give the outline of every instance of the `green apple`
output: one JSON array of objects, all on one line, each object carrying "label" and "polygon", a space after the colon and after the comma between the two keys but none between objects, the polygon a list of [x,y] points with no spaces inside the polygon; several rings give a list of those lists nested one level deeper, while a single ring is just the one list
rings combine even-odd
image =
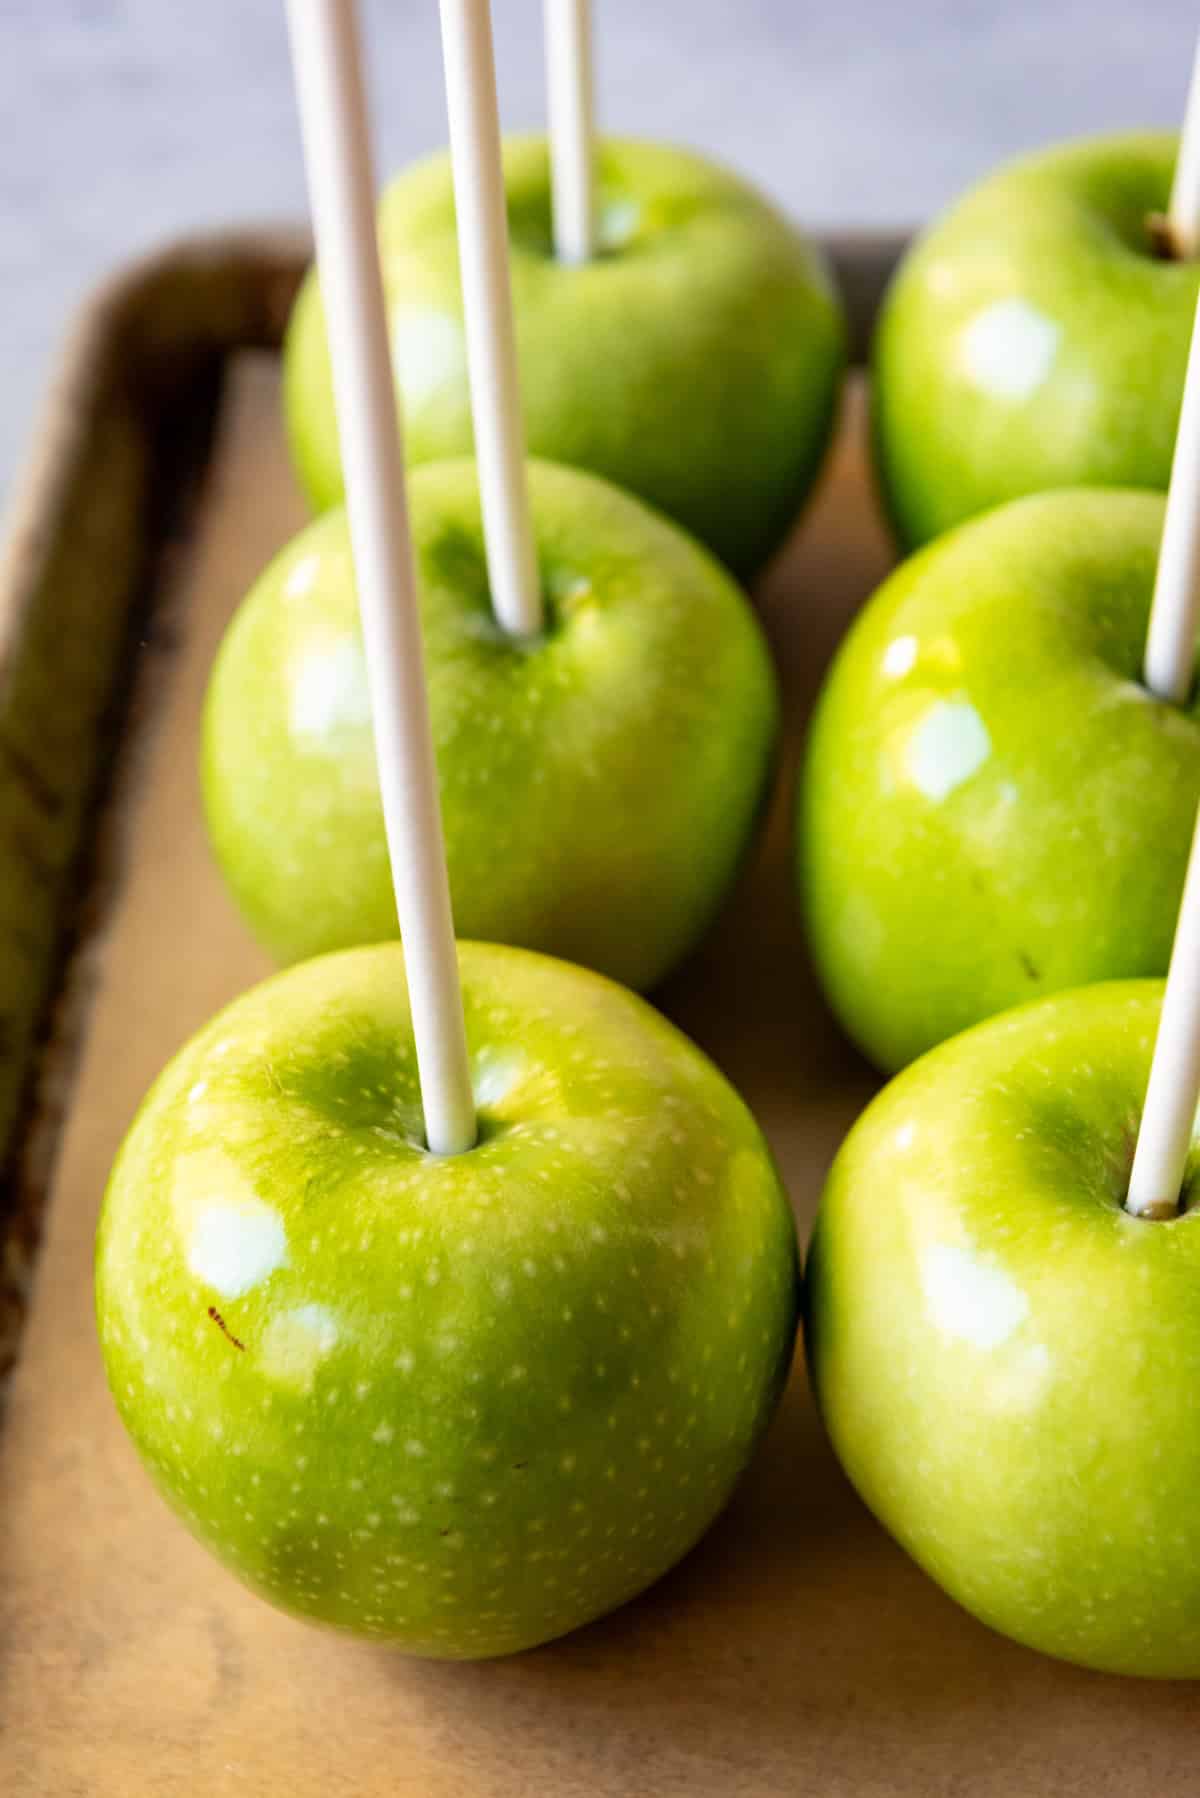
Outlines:
[{"label": "green apple", "polygon": [[880,1067],[893,1070],[953,1033],[995,1012],[1047,992],[1109,978],[1165,974],[1200,791],[1200,705],[1177,709],[1154,698],[1139,681],[1164,505],[1154,494],[1079,489],[1025,498],[968,523],[914,556],[891,575],[860,615],[838,654],[815,713],[798,799],[797,870],[814,958],[831,1003],[848,1031]]},{"label": "green apple", "polygon": [[1191,1520],[1200,1483],[1200,1212],[1190,1207],[1197,1150],[1187,1176],[1182,1215],[1158,1223],[1133,1218],[1123,1207],[1163,989],[1158,982],[1105,983],[1024,1006],[946,1043],[899,1076],[865,1111],[836,1158],[821,1204],[806,1270],[806,1337],[811,1379],[830,1436],[849,1477],[878,1518],[937,1582],[977,1617],[1025,1644],[1095,1669],[1164,1677],[1200,1677],[1200,1567]]},{"label": "green apple", "polygon": [[[504,144],[513,291],[525,426],[532,454],[590,469],[635,492],[688,527],[740,574],[757,569],[786,534],[814,479],[828,441],[846,350],[841,310],[826,266],[814,247],[760,195],[729,173],[688,152],[648,143],[603,139],[597,153],[601,252],[583,267],[560,264],[553,252],[549,161],[545,139],[521,137]],[[407,170],[385,192],[379,215],[379,236],[407,455],[413,464],[470,454],[473,447],[452,178],[448,157],[439,154]],[[285,345],[285,406],[295,464],[317,510],[341,500],[343,485],[324,317],[314,275],[299,295]]]},{"label": "green apple", "polygon": [[402,952],[387,944],[319,959],[275,977],[234,1002],[183,1049],[152,1089],[120,1153],[105,1200],[97,1248],[97,1311],[108,1378],[122,1418],[158,1487],[198,1537],[253,1589],[288,1611],[445,1658],[498,1655],[552,1638],[623,1603],[678,1561],[722,1508],[771,1413],[789,1365],[797,1315],[798,1269],[791,1213],[763,1139],[743,1103],[703,1055],[645,1003],[602,977],[523,951],[484,945],[459,946],[480,1140],[468,1154],[435,1158],[424,1147]]},{"label": "green apple", "polygon": [[898,536],[909,546],[924,542],[971,515],[1028,492],[1071,485],[1130,485],[1166,491],[1200,275],[1200,264],[1162,259],[1154,248],[1152,220],[1167,207],[1177,140],[1166,134],[1136,134],[1072,143],[1014,162],[975,188],[917,241],[892,282],[878,326],[874,358],[874,425],[881,484]]},{"label": "green apple", "polygon": [[[533,643],[506,636],[491,616],[475,464],[461,461],[414,470],[410,498],[451,888],[459,935],[538,948],[597,968],[636,987],[650,986],[690,949],[707,928],[738,868],[756,822],[776,735],[779,701],[765,639],[745,597],[716,562],[677,528],[613,486],[573,469],[531,464],[529,485],[548,623]],[[397,934],[379,795],[351,553],[344,513],[337,509],[301,533],[267,569],[234,621],[216,661],[204,716],[203,783],[210,832],[219,862],[254,931],[285,961]]]}]

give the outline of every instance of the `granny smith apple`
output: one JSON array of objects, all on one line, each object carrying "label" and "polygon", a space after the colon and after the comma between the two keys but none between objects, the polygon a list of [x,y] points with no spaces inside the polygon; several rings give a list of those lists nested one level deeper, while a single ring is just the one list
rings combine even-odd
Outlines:
[{"label": "granny smith apple", "polygon": [[[534,642],[506,636],[491,614],[475,464],[461,461],[414,470],[409,493],[453,906],[460,935],[534,947],[585,963],[639,988],[653,983],[702,936],[736,872],[753,830],[771,762],[779,710],[764,636],[744,596],[718,564],[686,535],[627,494],[577,470],[532,464],[529,488],[546,611],[545,632]],[[232,890],[260,939],[283,960],[396,935],[349,535],[340,509],[303,531],[270,566],[237,615],[216,661],[204,716],[203,783],[212,843]]]},{"label": "granny smith apple", "polygon": [[1200,1677],[1200,1569],[1191,1522],[1200,1470],[1200,1213],[1192,1205],[1198,1144],[1186,1178],[1181,1215],[1152,1223],[1123,1209],[1162,995],[1161,982],[1102,983],[1020,1008],[946,1043],[899,1076],[866,1110],[834,1161],[806,1267],[807,1349],[813,1386],[835,1449],[859,1493],[897,1540],[951,1595],[983,1621],[1030,1646],[1094,1669],[1166,1677]]},{"label": "granny smith apple", "polygon": [[899,537],[910,546],[922,543],[969,516],[1031,491],[1081,484],[1167,488],[1200,273],[1200,264],[1164,260],[1155,247],[1154,220],[1167,206],[1177,144],[1174,135],[1135,134],[1071,143],[1019,160],[985,180],[919,239],[894,278],[879,320],[874,356],[874,425],[881,485]]},{"label": "granny smith apple", "polygon": [[622,1603],[672,1566],[719,1512],[761,1433],[787,1373],[796,1322],[798,1270],[791,1213],[766,1147],[745,1106],[702,1054],[644,1002],[599,976],[528,952],[475,944],[459,948],[480,1140],[467,1154],[439,1158],[425,1151],[402,951],[389,944],[318,959],[253,988],[201,1031],[159,1077],[119,1154],[104,1205],[97,1248],[97,1308],[107,1373],[121,1415],[155,1482],[197,1536],[253,1589],[289,1611],[440,1657],[494,1656],[552,1638]]},{"label": "granny smith apple", "polygon": [[[525,427],[531,453],[593,470],[625,486],[687,526],[741,574],[757,568],[783,539],[814,479],[827,444],[846,353],[840,304],[822,257],[790,223],[746,183],[694,154],[656,144],[603,138],[597,145],[600,253],[583,267],[558,263],[554,254],[549,161],[545,139],[521,137],[504,145],[513,292]],[[448,157],[438,154],[403,173],[385,192],[379,215],[380,246],[407,454],[412,464],[469,454],[473,446],[452,177]],[[342,499],[343,485],[323,309],[314,274],[299,295],[285,345],[285,406],[295,464],[317,510]]]},{"label": "granny smith apple", "polygon": [[1200,717],[1196,700],[1181,710],[1154,698],[1139,682],[1163,513],[1160,496],[1126,491],[1074,490],[1025,498],[963,525],[895,570],[860,615],[836,658],[815,713],[798,796],[797,873],[815,962],[831,1002],[849,1033],[878,1065],[893,1070],[941,1040],[990,1014],[1053,990],[1108,978],[1165,974],[1200,791]]}]

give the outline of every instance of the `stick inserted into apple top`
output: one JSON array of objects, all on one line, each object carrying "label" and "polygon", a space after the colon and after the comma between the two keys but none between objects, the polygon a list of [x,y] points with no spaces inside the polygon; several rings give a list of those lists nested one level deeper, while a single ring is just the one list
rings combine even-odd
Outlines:
[{"label": "stick inserted into apple top", "polygon": [[440,0],[442,41],[476,455],[479,476],[487,565],[493,609],[500,625],[514,636],[536,636],[542,628],[542,605],[529,509],[515,335],[508,263],[508,232],[489,0]]},{"label": "stick inserted into apple top", "polygon": [[596,206],[594,164],[595,109],[592,52],[591,0],[544,0],[544,29],[555,252],[560,261],[574,265],[590,260],[596,252]]},{"label": "stick inserted into apple top", "polygon": [[288,0],[289,29],[318,260],[326,306],[351,539],[365,648],[382,806],[405,959],[427,1143],[437,1153],[454,1154],[473,1146],[476,1130],[429,716],[400,434],[394,404],[383,293],[374,225],[374,181],[355,0]]},{"label": "stick inserted into apple top", "polygon": [[1174,1215],[1178,1210],[1200,1093],[1200,819],[1193,841],[1126,1204],[1128,1210],[1139,1217],[1160,1218]]},{"label": "stick inserted into apple top", "polygon": [[1190,259],[1200,254],[1200,43],[1198,43],[1193,63],[1176,165],[1167,211],[1167,236],[1171,251],[1181,259]]},{"label": "stick inserted into apple top", "polygon": [[1200,304],[1193,330],[1168,494],[1145,652],[1144,677],[1146,686],[1160,698],[1181,706],[1190,698],[1195,672],[1197,627],[1200,622]]}]

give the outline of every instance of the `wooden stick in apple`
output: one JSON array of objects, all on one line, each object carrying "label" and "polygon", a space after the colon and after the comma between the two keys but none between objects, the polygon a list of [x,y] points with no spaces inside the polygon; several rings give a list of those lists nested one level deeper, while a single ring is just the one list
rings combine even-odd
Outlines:
[{"label": "wooden stick in apple", "polygon": [[528,500],[514,324],[508,265],[508,234],[489,0],[440,0],[443,52],[475,442],[489,580],[494,611],[501,626],[514,636],[536,636],[542,628],[542,605]]},{"label": "wooden stick in apple", "polygon": [[595,112],[592,55],[591,0],[544,0],[544,29],[555,252],[561,263],[580,264],[592,259],[596,250],[596,209],[594,163]]},{"label": "wooden stick in apple", "polygon": [[1193,842],[1125,1208],[1138,1217],[1162,1219],[1177,1214],[1185,1168],[1193,1134],[1200,1091],[1200,821]]},{"label": "wooden stick in apple", "polygon": [[1198,43],[1193,65],[1177,159],[1169,200],[1166,223],[1166,248],[1179,259],[1191,259],[1200,254],[1200,43]]},{"label": "wooden stick in apple", "polygon": [[476,1130],[428,707],[399,427],[394,407],[381,275],[374,227],[372,158],[354,0],[289,0],[288,17],[318,259],[328,312],[330,346],[346,482],[348,515],[365,644],[382,805],[406,966],[427,1143],[435,1153],[454,1154],[473,1146]]},{"label": "wooden stick in apple", "polygon": [[1195,674],[1197,626],[1200,621],[1200,308],[1192,336],[1179,425],[1176,440],[1144,660],[1144,679],[1148,688],[1165,701],[1182,706],[1190,698]]}]

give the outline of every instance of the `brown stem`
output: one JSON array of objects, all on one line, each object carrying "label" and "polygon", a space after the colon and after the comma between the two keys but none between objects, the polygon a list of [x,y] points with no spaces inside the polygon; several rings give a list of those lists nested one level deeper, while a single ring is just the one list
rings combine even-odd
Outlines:
[{"label": "brown stem", "polygon": [[1145,229],[1152,253],[1158,260],[1180,262],[1195,260],[1192,254],[1180,241],[1168,214],[1160,212],[1151,212],[1145,216]]}]

